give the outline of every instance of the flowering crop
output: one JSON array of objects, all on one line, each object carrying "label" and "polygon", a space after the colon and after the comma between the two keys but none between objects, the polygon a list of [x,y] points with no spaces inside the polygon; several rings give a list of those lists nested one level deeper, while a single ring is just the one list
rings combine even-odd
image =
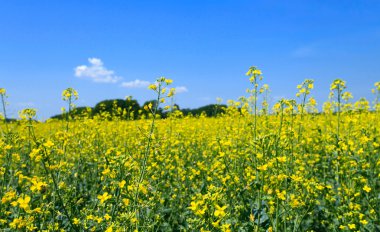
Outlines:
[{"label": "flowering crop", "polygon": [[[18,231],[239,231],[380,231],[380,201],[379,197],[380,181],[380,142],[379,83],[375,84],[376,99],[373,106],[364,98],[352,104],[344,81],[336,79],[331,86],[330,101],[324,104],[324,112],[317,113],[317,103],[311,96],[314,86],[313,80],[307,80],[298,86],[297,100],[283,99],[276,103],[270,113],[268,99],[269,85],[258,86],[263,81],[261,70],[251,66],[247,74],[253,87],[248,98],[232,101],[217,117],[185,116],[174,108],[166,119],[158,119],[157,108],[175,95],[175,89],[168,89],[173,80],[162,77],[148,87],[157,94],[156,104],[150,104],[145,107],[151,116],[137,120],[104,120],[100,117],[88,118],[67,118],[63,121],[53,119],[43,123],[35,122],[36,110],[26,109],[20,113],[22,120],[10,123],[4,120],[1,125],[0,150],[0,200],[0,228]],[[78,97],[78,93],[70,87],[61,95],[68,102],[69,112],[75,108],[74,102]],[[0,89],[0,95],[5,99],[5,89]]]}]

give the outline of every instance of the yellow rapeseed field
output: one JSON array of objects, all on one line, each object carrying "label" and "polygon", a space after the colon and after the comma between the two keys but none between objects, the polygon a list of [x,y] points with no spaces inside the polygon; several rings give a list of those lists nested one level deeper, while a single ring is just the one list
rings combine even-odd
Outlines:
[{"label": "yellow rapeseed field", "polygon": [[[150,111],[150,117],[136,120],[122,120],[116,116],[102,115],[35,122],[36,110],[27,108],[20,113],[21,120],[10,123],[3,120],[1,124],[0,151],[0,199],[0,227],[5,231],[254,231],[380,231],[380,109],[379,105],[380,83],[374,85],[375,102],[369,102],[365,98],[353,103],[344,81],[337,79],[331,85],[330,101],[323,104],[323,110],[319,113],[317,102],[311,96],[314,90],[313,80],[306,80],[298,86],[294,100],[284,98],[272,106],[269,105],[269,86],[262,83],[261,71],[252,66],[247,73],[248,96],[237,101],[228,101],[228,107],[218,113],[218,117],[188,116],[173,109],[168,118],[160,119],[157,114],[158,105],[148,105],[145,110]],[[170,89],[171,80],[163,77],[148,88],[157,93],[157,99],[163,107],[175,93],[175,89]],[[63,92],[62,97],[68,103],[67,112],[73,111],[78,93],[70,87]],[[1,88],[0,94],[6,114],[6,90]]]}]

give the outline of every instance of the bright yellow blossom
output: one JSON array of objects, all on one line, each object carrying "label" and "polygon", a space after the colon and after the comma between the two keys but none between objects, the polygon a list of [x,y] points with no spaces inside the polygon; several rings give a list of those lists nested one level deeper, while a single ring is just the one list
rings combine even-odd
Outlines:
[{"label": "bright yellow blossom", "polygon": [[103,203],[108,200],[112,198],[112,196],[107,193],[109,192],[104,192],[103,195],[98,195],[98,197],[97,198],[101,201],[99,202]]},{"label": "bright yellow blossom", "polygon": [[363,188],[363,190],[367,192],[368,194],[371,190],[371,188],[367,185],[365,185]]},{"label": "bright yellow blossom", "polygon": [[215,209],[214,216],[222,218],[223,217],[226,215],[225,210],[227,207],[227,206],[220,207],[219,205],[215,205]]}]

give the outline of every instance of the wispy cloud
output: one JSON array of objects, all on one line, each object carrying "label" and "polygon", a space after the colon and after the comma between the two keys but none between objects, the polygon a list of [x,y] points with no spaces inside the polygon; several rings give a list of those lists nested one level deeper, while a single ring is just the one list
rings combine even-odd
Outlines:
[{"label": "wispy cloud", "polygon": [[35,105],[35,103],[33,102],[18,102],[17,101],[16,106],[24,108],[30,107],[34,107]]},{"label": "wispy cloud", "polygon": [[[145,88],[149,86],[151,84],[155,84],[153,83],[148,81],[137,79],[133,81],[123,82],[122,82],[120,86],[122,87],[129,88]],[[176,92],[176,94],[180,94],[183,93],[188,92],[188,91],[187,87],[183,86],[177,86],[176,88],[175,86]]]},{"label": "wispy cloud", "polygon": [[200,100],[206,102],[210,102],[212,99],[209,97],[200,97],[202,98],[197,98]]},{"label": "wispy cloud", "polygon": [[188,89],[184,86],[179,86],[174,89],[176,89],[176,93],[178,94],[188,92]]},{"label": "wispy cloud", "polygon": [[90,64],[89,66],[85,65],[81,65],[76,67],[75,70],[75,76],[79,78],[89,79],[95,82],[102,83],[115,83],[121,80],[122,78],[118,76],[116,76],[114,71],[106,68],[100,58],[89,58],[88,61]]},{"label": "wispy cloud", "polygon": [[150,85],[151,83],[148,81],[147,81],[136,79],[137,80],[126,82],[122,82],[121,85],[122,87],[129,88],[144,88]]},{"label": "wispy cloud", "polygon": [[315,54],[315,49],[311,46],[302,46],[297,48],[293,51],[292,51],[291,55],[296,58],[304,58],[309,57]]}]

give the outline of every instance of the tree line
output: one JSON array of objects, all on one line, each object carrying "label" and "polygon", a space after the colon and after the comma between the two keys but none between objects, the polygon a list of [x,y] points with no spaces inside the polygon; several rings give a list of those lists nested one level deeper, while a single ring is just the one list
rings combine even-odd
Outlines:
[{"label": "tree line", "polygon": [[[98,103],[93,107],[78,107],[74,108],[71,112],[67,112],[52,116],[51,119],[66,119],[70,116],[71,118],[90,117],[100,117],[106,119],[111,119],[116,117],[121,119],[132,120],[150,117],[151,113],[150,109],[155,109],[158,101],[154,100],[147,101],[142,105],[140,105],[137,100],[129,98],[125,99],[127,100],[119,99],[104,100]],[[211,104],[207,105],[197,108],[192,109],[188,108],[181,109],[177,104],[175,104],[167,110],[161,107],[157,108],[157,115],[161,118],[166,118],[171,113],[176,112],[177,114],[198,116],[202,114],[208,117],[213,117],[223,112],[223,111],[227,106],[223,104]]]}]

